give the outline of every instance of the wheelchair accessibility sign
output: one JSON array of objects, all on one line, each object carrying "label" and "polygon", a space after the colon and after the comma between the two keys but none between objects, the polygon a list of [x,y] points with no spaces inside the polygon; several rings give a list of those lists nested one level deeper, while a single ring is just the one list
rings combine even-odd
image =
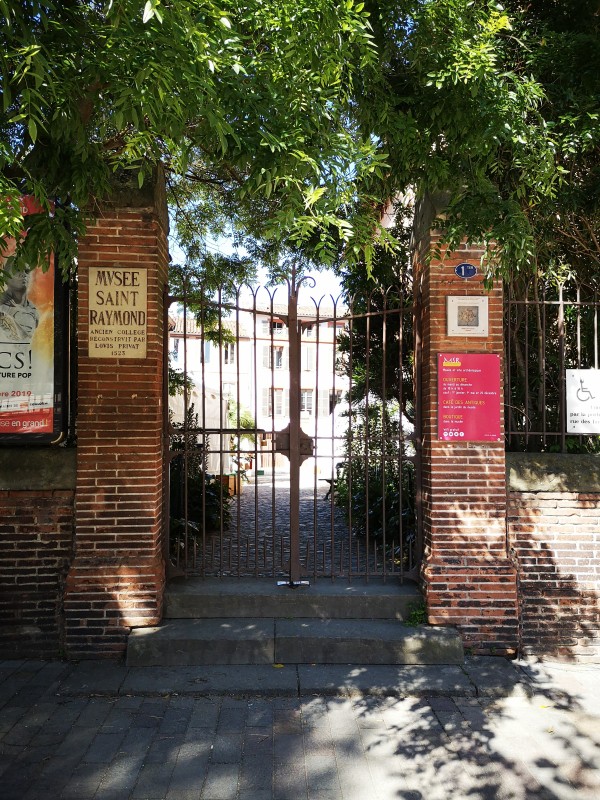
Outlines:
[{"label": "wheelchair accessibility sign", "polygon": [[600,434],[600,370],[592,369],[566,369],[567,426],[566,433],[583,434]]}]

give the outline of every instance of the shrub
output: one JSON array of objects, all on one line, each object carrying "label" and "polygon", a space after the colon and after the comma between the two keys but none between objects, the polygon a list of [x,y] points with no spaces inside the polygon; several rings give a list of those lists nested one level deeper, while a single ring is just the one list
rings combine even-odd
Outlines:
[{"label": "shrub", "polygon": [[344,465],[337,478],[335,496],[337,505],[345,510],[346,517],[355,534],[377,539],[398,543],[401,533],[405,543],[414,539],[416,526],[414,464],[411,455],[412,444],[403,438],[401,418],[396,404],[376,402],[368,405],[364,403],[349,412],[352,418],[346,436]]},{"label": "shrub", "polygon": [[203,533],[228,528],[231,515],[229,490],[218,477],[208,474],[207,469],[208,448],[202,441],[202,432],[198,425],[198,418],[193,405],[187,410],[185,423],[173,425],[174,431],[171,441],[171,458],[169,472],[170,525],[171,553],[175,552],[181,547],[182,537],[185,533],[187,519],[187,535],[197,540]]}]

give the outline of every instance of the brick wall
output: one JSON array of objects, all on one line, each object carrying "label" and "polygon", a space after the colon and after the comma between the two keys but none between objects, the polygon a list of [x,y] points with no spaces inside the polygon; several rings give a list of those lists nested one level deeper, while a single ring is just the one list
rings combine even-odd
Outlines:
[{"label": "brick wall", "polygon": [[[505,457],[503,442],[447,442],[438,439],[437,356],[439,352],[503,354],[503,327],[502,286],[496,282],[489,294],[483,287],[481,274],[466,281],[455,274],[454,267],[465,261],[478,265],[482,254],[478,248],[464,246],[452,253],[443,247],[435,257],[430,257],[436,239],[425,235],[415,263],[417,303],[422,319],[421,338],[422,342],[420,379],[422,479],[422,508],[424,543],[423,584],[430,624],[454,624],[461,632],[465,646],[476,652],[514,653],[517,645],[517,605],[515,568],[508,554],[505,517],[506,511]],[[446,296],[478,296],[488,294],[489,322],[488,337],[448,336],[446,324]],[[427,231],[430,220],[416,220]]]},{"label": "brick wall", "polygon": [[[116,194],[111,205],[102,208],[79,247],[78,338],[78,439],[75,559],[67,577],[65,606],[67,654],[71,657],[117,656],[124,651],[130,627],[157,623],[161,618],[164,581],[164,564],[162,555],[163,463],[163,294],[166,283],[168,259],[164,197],[129,195],[125,198]],[[90,358],[88,350],[88,279],[90,266],[117,268],[130,265],[146,270],[148,285],[147,330],[147,353],[145,358]]]},{"label": "brick wall", "polygon": [[600,486],[598,480],[598,465],[594,456],[556,456],[520,454],[508,454],[510,489],[508,500],[508,527],[511,546],[518,561],[521,626],[519,642],[525,655],[554,657],[583,661],[600,662]]},{"label": "brick wall", "polygon": [[45,451],[35,448],[10,448],[0,454],[0,653],[3,658],[58,657],[63,653],[64,644],[63,589],[73,550],[74,452],[58,449]]}]

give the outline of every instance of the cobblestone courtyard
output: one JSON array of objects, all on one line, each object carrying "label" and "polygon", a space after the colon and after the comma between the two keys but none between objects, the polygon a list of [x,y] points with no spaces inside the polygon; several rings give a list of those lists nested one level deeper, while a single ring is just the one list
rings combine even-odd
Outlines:
[{"label": "cobblestone courtyard", "polygon": [[[247,574],[286,576],[289,563],[290,495],[289,481],[279,478],[273,482],[247,483],[242,485],[242,491],[232,497],[230,529],[208,539],[204,559],[200,553],[197,563],[197,570],[207,575],[228,575]],[[300,556],[303,575],[328,577],[366,574],[381,575],[384,568],[381,548],[374,541],[368,542],[364,536],[350,534],[343,510],[336,506],[327,495],[331,483],[319,479],[316,484],[301,486],[299,508]],[[391,555],[394,551],[393,545],[389,544],[385,568],[388,573],[399,571]]]}]

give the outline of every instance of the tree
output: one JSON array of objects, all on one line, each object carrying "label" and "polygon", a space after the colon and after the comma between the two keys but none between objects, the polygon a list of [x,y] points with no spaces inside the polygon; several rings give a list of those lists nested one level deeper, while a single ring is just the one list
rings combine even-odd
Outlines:
[{"label": "tree", "polygon": [[[412,185],[419,196],[441,190],[449,196],[442,225],[451,246],[463,237],[490,242],[490,268],[506,275],[511,268],[535,265],[537,256],[564,261],[564,252],[577,250],[579,263],[597,259],[599,61],[597,8],[592,0],[506,0],[505,5],[487,0],[368,0],[365,8],[351,0],[306,0],[300,9],[292,0],[222,0],[146,0],[0,0],[3,120],[0,124],[0,222],[1,233],[18,233],[23,225],[16,202],[19,194],[32,193],[45,204],[57,199],[55,216],[31,218],[31,233],[22,244],[20,258],[54,248],[68,265],[74,236],[84,225],[84,208],[110,191],[110,178],[117,169],[133,170],[142,182],[147,169],[159,161],[165,163],[178,209],[190,219],[180,227],[193,255],[193,227],[234,225],[235,233],[271,263],[298,248],[316,261],[361,260],[369,270],[376,244],[393,244],[376,222],[386,203]],[[552,236],[560,246],[545,247]]]},{"label": "tree", "polygon": [[594,281],[600,270],[600,95],[600,47],[599,36],[600,20],[597,3],[590,0],[535,2],[511,2],[508,7],[514,7],[527,25],[528,40],[531,44],[528,56],[528,67],[545,90],[540,110],[555,145],[554,165],[560,179],[558,191],[550,194],[537,204],[528,203],[527,212],[534,233],[538,270],[549,276],[576,274],[579,279],[589,283]]},{"label": "tree", "polygon": [[370,7],[379,57],[377,68],[364,69],[357,101],[358,117],[365,129],[376,132],[390,164],[383,196],[394,197],[412,185],[420,196],[444,191],[448,199],[438,224],[452,246],[464,238],[491,243],[487,262],[498,272],[506,274],[512,269],[535,266],[537,256],[543,253],[549,227],[542,224],[552,206],[567,212],[566,195],[575,204],[568,216],[570,225],[579,214],[576,238],[582,250],[591,243],[595,248],[590,204],[597,207],[596,170],[599,125],[598,19],[595,4],[584,0],[574,5],[570,2],[470,2],[466,0],[405,1],[371,3]]},{"label": "tree", "polygon": [[384,405],[391,403],[399,408],[406,419],[414,421],[413,356],[414,349],[412,300],[413,288],[408,265],[410,261],[410,227],[406,224],[399,224],[391,231],[398,244],[393,253],[381,247],[375,247],[371,277],[362,263],[359,267],[347,265],[339,271],[344,299],[353,314],[352,329],[340,332],[338,339],[339,366],[351,381],[351,401],[360,403],[368,396]]},{"label": "tree", "polygon": [[354,1],[308,0],[300,8],[291,0],[237,2],[136,0],[3,0],[0,4],[0,48],[3,114],[0,130],[0,233],[17,236],[24,224],[18,208],[18,195],[33,193],[47,210],[56,201],[54,216],[38,215],[28,220],[29,236],[21,242],[19,260],[55,250],[63,265],[70,265],[74,254],[73,235],[83,231],[86,209],[109,194],[112,175],[119,170],[134,170],[141,185],[149,168],[160,160],[176,178],[185,181],[191,164],[195,180],[201,173],[205,186],[227,184],[234,197],[278,195],[266,236],[279,229],[293,242],[321,230],[320,251],[331,251],[332,235],[347,242],[373,235],[373,214],[363,215],[357,228],[338,211],[355,194],[356,180],[366,181],[382,160],[368,138],[360,140],[346,127],[344,115],[352,89],[355,70],[374,58],[366,17]]},{"label": "tree", "polygon": [[[599,251],[597,223],[599,77],[598,17],[592,0],[540,2],[510,0],[505,4],[464,0],[380,0],[366,3],[378,54],[355,71],[349,106],[343,110],[345,130],[360,141],[372,141],[388,168],[370,171],[365,185],[358,179],[351,196],[345,195],[338,212],[358,220],[363,210],[374,203],[381,213],[387,202],[413,188],[419,197],[442,192],[447,199],[444,215],[436,222],[452,247],[465,237],[490,244],[485,263],[491,273],[508,275],[516,270],[534,270],[540,258],[545,264],[565,262],[567,252],[572,263],[597,265]],[[273,263],[281,258],[282,249],[263,242],[259,236],[272,219],[280,223],[277,192],[249,208],[228,202],[228,185],[221,184],[223,207],[236,218],[229,220],[254,257]],[[366,261],[359,249],[334,250],[336,236],[329,236],[323,248],[334,264],[347,263],[370,272],[378,238],[372,237]],[[195,222],[224,220],[212,198],[193,201],[184,209],[195,221],[182,226],[186,240]]]}]

